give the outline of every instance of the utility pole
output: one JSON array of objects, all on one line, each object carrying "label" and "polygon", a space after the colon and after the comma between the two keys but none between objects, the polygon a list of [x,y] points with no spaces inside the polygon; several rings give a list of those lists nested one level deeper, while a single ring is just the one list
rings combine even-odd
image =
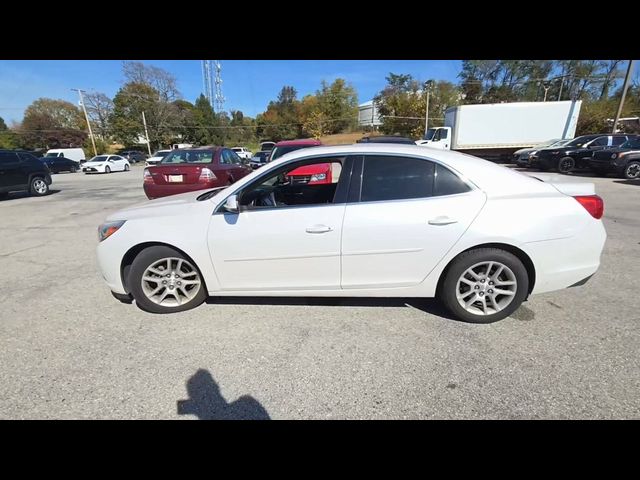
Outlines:
[{"label": "utility pole", "polygon": [[613,125],[612,133],[615,134],[617,129],[617,125],[621,114],[628,87],[629,81],[633,67],[634,60],[629,60],[629,63],[624,82],[623,87],[622,93],[620,101]]},{"label": "utility pole", "polygon": [[547,94],[548,91],[550,87],[550,85],[546,83],[543,83],[543,87],[545,92],[543,102],[546,102]]},{"label": "utility pole", "polygon": [[426,107],[425,118],[425,139],[427,134],[428,129],[429,109],[430,89],[430,83],[427,87]]},{"label": "utility pole", "polygon": [[150,157],[151,155],[150,142],[148,134],[147,126],[146,122],[145,113],[143,110],[142,113],[143,123],[145,131],[145,135],[147,143],[148,151]]},{"label": "utility pole", "polygon": [[565,76],[563,75],[561,78],[561,83],[559,91],[558,100],[559,102],[561,99],[562,93],[564,81]]},{"label": "utility pole", "polygon": [[97,156],[97,151],[94,138],[89,120],[89,119],[85,106],[82,94],[85,90],[77,89],[70,89],[73,91],[77,91],[79,95],[80,101],[88,127],[90,136],[92,143],[94,154],[94,156]]}]

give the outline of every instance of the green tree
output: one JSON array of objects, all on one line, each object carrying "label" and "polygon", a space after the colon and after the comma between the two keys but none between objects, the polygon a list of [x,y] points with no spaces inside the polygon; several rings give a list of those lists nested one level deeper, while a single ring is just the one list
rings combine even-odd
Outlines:
[{"label": "green tree", "polygon": [[67,101],[44,98],[39,98],[29,105],[25,111],[24,117],[18,132],[21,136],[20,143],[24,148],[54,148],[77,147],[82,145],[87,137],[86,128],[82,114],[79,108]]},{"label": "green tree", "polygon": [[8,149],[12,149],[18,147],[18,141],[15,134],[10,130],[8,128],[3,118],[0,116],[0,148]]},{"label": "green tree", "polygon": [[321,88],[316,93],[318,112],[313,112],[313,116],[317,119],[322,117],[327,120],[326,129],[330,134],[343,132],[354,124],[358,113],[358,98],[355,89],[342,78],[337,78],[333,83],[329,84],[323,80],[321,84]]},{"label": "green tree", "polygon": [[8,128],[3,118],[1,116],[0,119],[0,132],[2,132],[8,130]]}]

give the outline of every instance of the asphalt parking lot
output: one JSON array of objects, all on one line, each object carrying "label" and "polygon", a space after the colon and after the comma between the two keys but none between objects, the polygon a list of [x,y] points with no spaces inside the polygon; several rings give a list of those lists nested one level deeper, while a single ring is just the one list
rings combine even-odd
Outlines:
[{"label": "asphalt parking lot", "polygon": [[605,201],[605,224],[608,236],[600,271],[585,286],[532,297],[511,318],[489,325],[464,324],[445,317],[435,301],[346,299],[211,299],[196,310],[170,315],[153,315],[115,300],[103,282],[96,263],[97,227],[109,213],[146,199],[142,190],[142,168],[132,167],[132,171],[107,175],[54,174],[51,195],[40,199],[14,194],[0,205],[0,285],[3,295],[0,311],[0,419],[146,419],[245,418],[298,419],[601,418],[640,418],[640,184],[618,179],[575,176],[577,181],[592,181]]}]

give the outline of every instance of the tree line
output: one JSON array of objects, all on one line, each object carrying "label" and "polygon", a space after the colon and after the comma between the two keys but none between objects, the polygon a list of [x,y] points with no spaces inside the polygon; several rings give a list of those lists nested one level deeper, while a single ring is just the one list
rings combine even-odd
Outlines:
[{"label": "tree line", "polygon": [[[278,140],[321,136],[358,130],[358,97],[354,87],[341,77],[330,83],[323,80],[317,91],[300,99],[294,86],[284,86],[263,112],[252,118],[240,111],[216,112],[202,94],[192,103],[182,98],[175,76],[162,69],[133,61],[123,63],[123,85],[112,99],[100,92],[85,93],[84,102],[96,141],[98,153],[104,153],[114,142],[129,147],[143,143],[145,134],[142,118],[144,112],[151,149],[163,148],[173,143],[213,144],[218,145],[255,144],[261,140]],[[611,128],[607,120],[614,117],[621,94],[621,80],[625,72],[626,60],[472,60],[463,62],[457,83],[434,79],[420,81],[411,75],[390,73],[386,78],[386,86],[373,98],[382,121],[381,133],[421,137],[425,129],[424,121],[428,92],[429,126],[442,125],[447,107],[466,104],[530,101],[584,100],[576,134],[597,133]],[[0,117],[0,148],[51,148],[83,146],[92,153],[82,108],[63,100],[40,98],[27,107],[22,122],[8,127]],[[640,112],[640,84],[636,77],[627,94],[622,116],[637,116]]]}]

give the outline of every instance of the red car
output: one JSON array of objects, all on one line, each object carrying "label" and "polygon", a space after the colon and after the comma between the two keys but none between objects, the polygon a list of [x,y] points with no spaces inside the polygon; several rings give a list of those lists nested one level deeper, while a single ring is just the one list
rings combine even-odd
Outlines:
[{"label": "red car", "polygon": [[[301,167],[290,172],[287,176],[292,184],[332,184],[332,167],[330,163],[324,163]],[[323,145],[320,141],[312,139],[305,139],[301,140],[279,141],[273,148],[269,161],[272,161],[287,153],[300,149]]]},{"label": "red car", "polygon": [[143,188],[147,197],[153,199],[193,191],[230,185],[253,171],[246,160],[241,159],[235,152],[228,148],[212,146],[204,147],[177,149],[165,156],[158,164],[144,168]]}]

